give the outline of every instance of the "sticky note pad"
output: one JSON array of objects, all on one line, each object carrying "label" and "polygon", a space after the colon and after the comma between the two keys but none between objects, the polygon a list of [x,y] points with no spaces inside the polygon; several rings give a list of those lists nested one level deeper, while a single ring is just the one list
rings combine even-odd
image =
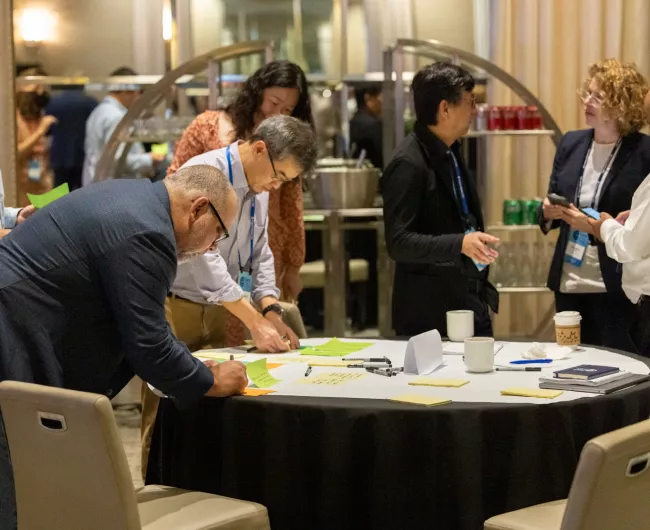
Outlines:
[{"label": "sticky note pad", "polygon": [[168,153],[168,145],[165,143],[161,144],[152,144],[151,147],[151,152],[154,154],[166,156]]},{"label": "sticky note pad", "polygon": [[275,390],[269,389],[257,388],[247,387],[243,395],[248,396],[260,396],[265,395],[276,392]]},{"label": "sticky note pad", "polygon": [[70,193],[68,183],[64,183],[46,193],[38,195],[30,194],[26,194],[30,202],[35,208],[39,209],[44,207],[58,199]]},{"label": "sticky note pad", "polygon": [[268,370],[266,358],[263,358],[247,364],[246,368],[248,376],[258,388],[266,388],[274,386],[280,382],[271,375]]},{"label": "sticky note pad", "polygon": [[[227,353],[223,353],[211,352],[208,350],[200,350],[193,353],[194,356],[199,358],[217,360],[230,360],[230,355],[232,354]],[[234,359],[239,359],[245,356],[242,354],[233,354]]]},{"label": "sticky note pad", "polygon": [[392,397],[387,399],[394,402],[417,404],[427,406],[432,406],[445,404],[451,402],[451,399],[440,398],[429,396],[414,394],[403,394],[401,395]]},{"label": "sticky note pad", "polygon": [[357,353],[375,344],[371,342],[345,342],[334,338],[324,344],[315,346],[307,347],[305,349],[301,349],[301,355],[334,356],[345,356],[345,355]]},{"label": "sticky note pad", "polygon": [[512,387],[501,391],[501,395],[514,396],[518,396],[538,398],[545,398],[552,399],[561,395],[564,391],[542,389],[526,388],[516,387]]},{"label": "sticky note pad", "polygon": [[445,387],[451,387],[456,388],[461,387],[469,383],[469,380],[451,379],[443,379],[427,377],[422,377],[415,380],[408,382],[409,386],[422,386]]}]

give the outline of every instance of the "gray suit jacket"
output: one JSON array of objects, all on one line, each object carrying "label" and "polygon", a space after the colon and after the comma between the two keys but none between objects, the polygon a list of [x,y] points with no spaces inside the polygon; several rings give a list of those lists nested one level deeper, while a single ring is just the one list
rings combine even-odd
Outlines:
[{"label": "gray suit jacket", "polygon": [[11,379],[98,393],[113,396],[136,374],[173,398],[179,407],[188,406],[199,400],[212,385],[213,377],[208,368],[191,356],[187,347],[173,336],[165,317],[165,300],[176,273],[176,249],[167,190],[162,182],[152,184],[149,180],[110,180],[78,190],[39,211],[0,241],[0,380]]}]

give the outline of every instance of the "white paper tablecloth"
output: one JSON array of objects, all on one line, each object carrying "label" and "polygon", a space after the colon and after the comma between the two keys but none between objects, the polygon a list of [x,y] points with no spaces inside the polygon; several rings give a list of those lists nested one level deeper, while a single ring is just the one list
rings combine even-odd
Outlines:
[{"label": "white paper tablecloth", "polygon": [[[309,358],[303,363],[292,362],[271,370],[272,375],[282,381],[274,387],[275,395],[379,399],[384,399],[406,393],[427,395],[450,399],[456,402],[479,402],[548,404],[586,398],[599,399],[599,395],[566,391],[555,399],[544,399],[501,395],[500,391],[510,387],[522,387],[539,389],[539,377],[552,377],[552,372],[581,364],[592,364],[614,366],[633,373],[648,374],[650,369],[646,364],[626,356],[594,348],[585,348],[570,354],[566,359],[542,365],[542,372],[494,372],[486,374],[472,374],[467,372],[461,355],[444,355],[445,364],[426,377],[470,380],[469,384],[459,388],[409,386],[408,382],[421,376],[400,374],[390,378],[369,373],[362,369],[350,369],[334,367],[314,367],[309,377],[312,378],[326,372],[348,372],[367,373],[365,378],[340,385],[330,386],[303,384],[295,382],[304,378]],[[395,367],[402,367],[407,342],[363,340],[359,342],[374,342],[373,346],[346,357],[388,357]],[[501,342],[502,348],[495,356],[495,365],[508,365],[510,361],[522,358],[521,353],[529,348],[533,342]],[[251,361],[265,357],[276,358],[300,356],[296,351],[288,354],[248,354],[236,360]],[[322,344],[330,339],[310,339],[301,341],[301,345],[315,345]],[[242,354],[242,349],[224,349],[215,351]],[[341,357],[318,357],[322,359],[341,359]],[[194,354],[200,357],[200,351]]]}]

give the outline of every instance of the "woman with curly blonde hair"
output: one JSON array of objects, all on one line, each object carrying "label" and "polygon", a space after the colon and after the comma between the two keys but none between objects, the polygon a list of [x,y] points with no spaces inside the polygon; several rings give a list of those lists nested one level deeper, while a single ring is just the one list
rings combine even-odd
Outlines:
[{"label": "woman with curly blonde hair", "polygon": [[548,192],[564,197],[571,203],[570,207],[554,205],[546,198],[539,212],[539,224],[545,234],[556,228],[560,229],[548,280],[548,287],[555,292],[556,311],[578,311],[582,317],[582,343],[636,352],[629,330],[635,318],[634,307],[622,291],[620,266],[606,254],[605,246],[594,238],[587,216],[581,211],[606,212],[613,216],[629,209],[634,192],[650,171],[650,137],[639,132],[645,123],[643,101],[648,89],[646,80],[633,64],[607,59],[590,66],[586,80],[578,93],[581,100],[588,129],[567,132],[557,148]]}]

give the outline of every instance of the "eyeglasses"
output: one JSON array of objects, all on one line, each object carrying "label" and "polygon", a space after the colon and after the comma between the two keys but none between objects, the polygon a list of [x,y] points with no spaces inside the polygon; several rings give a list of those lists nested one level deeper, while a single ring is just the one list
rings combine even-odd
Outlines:
[{"label": "eyeglasses", "polygon": [[290,182],[291,179],[286,179],[279,176],[276,170],[274,163],[274,161],[269,150],[267,148],[267,154],[272,168],[274,173],[273,178],[274,180],[282,182]]},{"label": "eyeglasses", "polygon": [[222,230],[222,234],[215,239],[214,244],[216,244],[228,238],[229,237],[229,233],[224,223],[217,210],[210,201],[208,203],[210,208],[216,217],[220,224]]},{"label": "eyeglasses", "polygon": [[595,93],[588,91],[584,89],[579,89],[577,92],[583,104],[587,104],[588,101],[591,100],[593,106],[597,108],[601,107],[604,102],[603,96],[599,93]]}]

